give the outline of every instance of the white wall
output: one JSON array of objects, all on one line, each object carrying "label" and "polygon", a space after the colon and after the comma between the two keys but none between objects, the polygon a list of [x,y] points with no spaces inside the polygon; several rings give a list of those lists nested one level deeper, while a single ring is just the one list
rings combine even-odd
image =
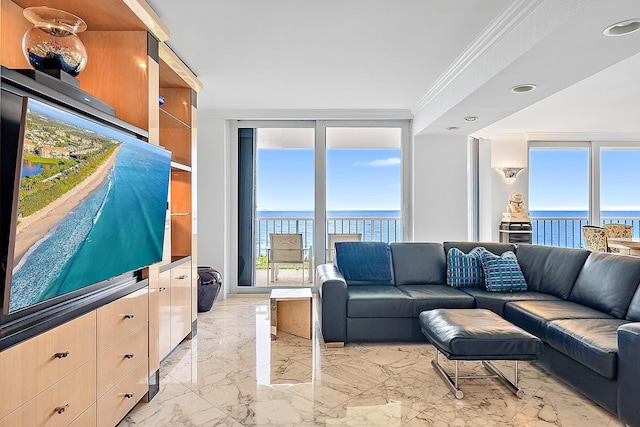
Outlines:
[{"label": "white wall", "polygon": [[227,280],[229,271],[227,249],[229,240],[228,225],[229,187],[228,180],[228,160],[229,152],[227,138],[227,125],[225,120],[213,115],[206,114],[199,114],[198,121],[198,154],[197,158],[198,180],[197,194],[198,200],[198,252],[197,259],[198,265],[208,265],[220,271],[223,276],[223,283],[224,296],[228,291],[229,285]]},{"label": "white wall", "polygon": [[[481,139],[480,164],[480,241],[499,241],[499,225],[503,214],[506,210],[509,194],[516,190],[522,193],[526,204],[528,200],[528,169],[522,170],[517,176],[515,180],[506,180],[503,173],[494,168],[499,167],[526,167],[528,163],[528,151],[526,137],[520,134],[501,136],[499,139],[489,140]],[[529,209],[527,204],[525,209]]]},{"label": "white wall", "polygon": [[413,153],[414,188],[414,241],[422,241],[442,242],[449,240],[468,240],[469,236],[468,158],[469,154],[467,137],[443,135],[439,136],[416,136],[414,140]]}]

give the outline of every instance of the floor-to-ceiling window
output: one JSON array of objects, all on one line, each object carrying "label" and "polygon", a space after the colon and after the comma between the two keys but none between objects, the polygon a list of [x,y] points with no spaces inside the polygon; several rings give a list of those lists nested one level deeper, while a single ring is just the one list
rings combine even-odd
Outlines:
[{"label": "floor-to-ceiling window", "polygon": [[600,147],[599,167],[600,171],[599,193],[600,197],[600,223],[621,223],[633,226],[633,237],[640,237],[640,185],[640,147],[624,147],[607,145]]},{"label": "floor-to-ceiling window", "polygon": [[409,175],[402,159],[410,155],[409,121],[335,122],[312,121],[280,122],[276,121],[241,121],[232,126],[237,158],[237,193],[233,216],[237,230],[237,290],[289,286],[311,286],[316,265],[333,260],[329,248],[334,240],[349,239],[392,242],[402,240],[407,228],[402,213],[410,210],[410,184],[402,180]]},{"label": "floor-to-ceiling window", "polygon": [[327,245],[328,261],[333,260],[334,242],[350,240],[392,242],[402,240],[401,201],[401,128],[330,127],[326,130],[326,179]]},{"label": "floor-to-ceiling window", "polygon": [[552,142],[529,142],[529,202],[533,231],[533,243],[557,246],[581,248],[583,244],[581,229],[583,225],[600,225],[611,222],[634,225],[634,235],[638,236],[640,225],[640,191],[636,184],[640,178],[640,143],[609,143],[587,142],[582,143]]}]

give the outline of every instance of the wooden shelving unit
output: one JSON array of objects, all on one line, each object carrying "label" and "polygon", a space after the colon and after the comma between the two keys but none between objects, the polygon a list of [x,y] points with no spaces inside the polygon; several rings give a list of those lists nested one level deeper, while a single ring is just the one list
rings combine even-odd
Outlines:
[{"label": "wooden shelving unit", "polygon": [[[172,152],[171,182],[167,216],[163,260],[145,270],[142,275],[149,278],[149,286],[135,292],[135,298],[145,304],[136,303],[134,307],[145,307],[143,320],[138,313],[135,332],[123,331],[104,344],[104,348],[92,348],[91,366],[82,371],[60,374],[60,384],[80,372],[86,396],[90,397],[90,407],[75,419],[75,425],[113,425],[141,399],[150,399],[158,385],[160,360],[182,340],[192,335],[197,315],[197,267],[195,209],[195,189],[197,93],[203,88],[201,82],[164,43],[170,36],[169,30],[144,0],[0,0],[0,63],[7,68],[30,68],[21,51],[21,37],[32,26],[22,15],[24,7],[47,6],[71,12],[86,21],[89,30],[79,35],[88,51],[88,64],[78,77],[80,89],[114,107],[118,118],[147,131],[149,144],[161,145]],[[112,347],[133,340],[129,335],[134,333],[148,337],[148,350],[139,365],[112,381],[122,385],[134,377],[138,386],[141,373],[148,373],[148,394],[136,392],[135,397],[120,404],[121,397],[103,384],[111,384],[108,370],[101,370],[101,352],[107,355]],[[8,366],[20,366],[20,370],[39,379],[39,365],[30,366],[30,360],[41,358],[40,352],[61,340],[66,323],[0,353],[0,360]],[[6,420],[22,419],[9,410],[25,413],[26,401],[16,401],[5,411],[0,411],[0,426]],[[95,315],[109,309],[104,305],[91,313],[98,338],[105,327]],[[32,406],[45,387],[39,386],[24,395]],[[32,349],[29,360],[14,360],[23,344]],[[12,391],[10,383],[3,377],[0,390]],[[125,296],[114,303],[126,306],[131,299]],[[161,93],[166,100],[160,107],[158,100]],[[106,405],[117,405],[117,411],[110,409]],[[78,318],[69,322],[72,326],[78,324]],[[109,418],[99,415],[105,411],[109,412]],[[107,395],[116,398],[107,404]],[[106,373],[97,379],[96,371]],[[58,387],[63,393],[66,387]],[[77,336],[66,339],[81,339]]]}]

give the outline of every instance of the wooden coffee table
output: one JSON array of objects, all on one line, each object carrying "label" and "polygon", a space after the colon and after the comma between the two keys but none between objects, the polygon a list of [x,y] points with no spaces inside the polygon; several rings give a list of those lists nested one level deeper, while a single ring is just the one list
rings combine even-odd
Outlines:
[{"label": "wooden coffee table", "polygon": [[273,289],[270,296],[271,316],[271,337],[273,340],[277,339],[277,332],[281,331],[307,339],[311,339],[312,335],[312,294],[310,288],[289,288],[285,289]]}]

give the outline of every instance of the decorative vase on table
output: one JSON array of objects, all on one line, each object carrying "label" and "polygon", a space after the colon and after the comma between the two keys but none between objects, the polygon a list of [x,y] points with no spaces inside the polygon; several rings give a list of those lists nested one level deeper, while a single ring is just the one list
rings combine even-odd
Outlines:
[{"label": "decorative vase on table", "polygon": [[48,7],[30,7],[23,10],[23,14],[35,26],[25,33],[22,44],[24,54],[31,66],[38,70],[62,70],[75,78],[83,70],[87,62],[87,52],[77,33],[87,30],[87,24],[80,18],[68,12]]}]

